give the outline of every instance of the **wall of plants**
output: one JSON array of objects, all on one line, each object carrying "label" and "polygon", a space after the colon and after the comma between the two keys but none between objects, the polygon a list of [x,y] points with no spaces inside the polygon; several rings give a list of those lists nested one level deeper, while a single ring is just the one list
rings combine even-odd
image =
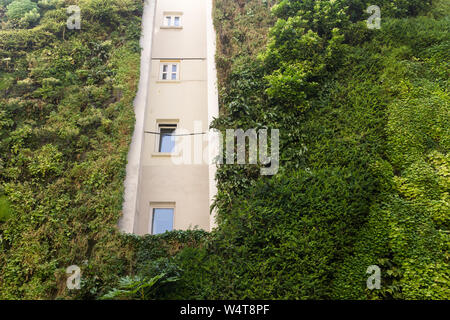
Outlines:
[{"label": "wall of plants", "polygon": [[[50,1],[0,0],[0,66],[0,298],[163,299],[446,299],[450,298],[449,237],[450,212],[449,201],[450,98],[449,94],[450,4],[444,0],[423,1],[379,0],[381,29],[367,28],[369,1],[215,0],[214,21],[217,34],[217,64],[219,79],[220,116],[212,125],[219,129],[275,128],[280,130],[280,171],[274,176],[261,176],[258,165],[223,165],[217,171],[218,194],[214,205],[218,213],[219,228],[211,233],[195,230],[141,237],[120,235],[116,227],[121,207],[125,162],[134,122],[132,104],[138,80],[141,3],[133,1]],[[78,3],[83,10],[83,30],[66,30],[66,5]],[[65,286],[65,267],[79,263],[83,273],[81,290],[69,292]],[[367,290],[367,267],[375,264],[381,268],[381,290]]]}]

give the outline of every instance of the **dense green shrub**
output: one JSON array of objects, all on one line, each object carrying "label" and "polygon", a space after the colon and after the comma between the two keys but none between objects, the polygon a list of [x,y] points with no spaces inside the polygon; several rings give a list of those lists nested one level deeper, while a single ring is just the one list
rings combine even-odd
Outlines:
[{"label": "dense green shrub", "polygon": [[12,211],[7,197],[3,196],[0,196],[0,222],[4,222],[8,220],[11,217]]},{"label": "dense green shrub", "polygon": [[[212,289],[210,296],[218,298],[268,298],[411,299],[444,299],[449,297],[448,223],[450,216],[448,201],[448,139],[449,135],[448,62],[449,24],[442,1],[436,1],[431,8],[429,1],[381,1],[382,29],[370,31],[365,25],[367,1],[284,1],[279,2],[271,11],[279,18],[270,32],[266,50],[257,61],[234,52],[224,52],[223,61],[231,61],[226,67],[218,63],[219,69],[228,68],[221,101],[223,116],[214,122],[217,128],[266,126],[280,129],[281,166],[279,176],[273,178],[261,177],[249,165],[238,168],[222,166],[217,173],[219,190],[216,202],[221,225],[209,247],[210,254],[203,264],[218,290]],[[382,289],[374,292],[366,289],[367,267],[374,264],[382,268]],[[299,172],[316,177],[328,172],[317,188],[313,179],[305,180]],[[328,190],[324,185],[335,181],[333,173],[344,180]],[[311,205],[292,211],[305,199],[311,199]],[[316,231],[321,230],[317,238],[310,238]],[[332,204],[338,208],[335,212],[328,208]],[[332,247],[341,240],[341,246]],[[327,242],[332,249],[325,250]],[[339,206],[341,200],[348,205]]]},{"label": "dense green shrub", "polygon": [[36,3],[31,1],[32,0],[14,0],[7,6],[7,10],[6,14],[9,19],[20,19],[24,17],[27,13],[38,8]]},{"label": "dense green shrub", "polygon": [[366,221],[365,212],[369,211],[367,199],[371,197],[370,180],[360,181],[349,169],[330,169],[311,172],[301,170],[278,175],[272,179],[259,181],[255,187],[244,197],[237,199],[235,207],[227,214],[211,245],[210,252],[221,257],[221,267],[214,271],[219,281],[214,283],[213,298],[287,299],[322,299],[330,297],[330,284],[338,267],[342,261],[352,250],[354,240],[359,228]]},{"label": "dense green shrub", "polygon": [[[132,251],[128,252],[117,229],[117,223],[120,216],[126,159],[134,123],[133,102],[139,77],[139,43],[142,2],[129,1],[75,1],[39,1],[38,6],[45,9],[37,26],[30,29],[7,28],[0,31],[0,77],[1,81],[0,102],[0,188],[7,199],[2,198],[2,212],[6,202],[14,212],[6,222],[0,224],[1,245],[0,258],[0,297],[4,299],[62,298],[66,297],[93,298],[105,294],[130,267]],[[75,294],[67,291],[65,269],[72,264],[80,265],[83,275],[83,289]],[[66,7],[73,4],[79,5],[83,12],[83,26],[81,30],[68,30]],[[10,17],[20,18],[14,0],[9,6]],[[107,21],[99,18],[107,11]]]}]

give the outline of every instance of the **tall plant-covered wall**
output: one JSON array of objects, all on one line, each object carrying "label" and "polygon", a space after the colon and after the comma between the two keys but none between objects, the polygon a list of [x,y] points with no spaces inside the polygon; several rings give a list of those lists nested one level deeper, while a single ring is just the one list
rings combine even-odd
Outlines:
[{"label": "tall plant-covered wall", "polygon": [[[134,125],[133,101],[139,80],[140,51],[139,44],[142,9],[141,1],[116,1],[86,0],[74,1],[52,0],[7,0],[0,3],[0,206],[0,299],[27,299],[65,297],[69,295],[66,285],[66,268],[72,265],[81,266],[83,275],[83,285],[88,296],[96,294],[96,288],[113,284],[119,270],[127,270],[126,258],[129,254],[119,238],[116,226],[120,215],[127,153]],[[69,29],[67,8],[72,5],[80,7],[81,29]]]},{"label": "tall plant-covered wall", "polygon": [[[367,28],[369,1],[215,0],[214,21],[217,34],[217,61],[221,113],[212,126],[221,130],[273,128],[280,130],[280,168],[275,176],[261,176],[258,165],[222,165],[217,172],[218,193],[215,202],[220,227],[210,234],[200,231],[177,231],[155,236],[118,236],[115,226],[119,217],[126,155],[133,123],[132,102],[138,77],[140,4],[119,2],[79,1],[85,9],[84,32],[65,31],[65,10],[59,1],[47,8],[37,1],[39,18],[31,14],[21,22],[6,14],[10,0],[2,2],[0,97],[0,189],[0,298],[72,297],[89,298],[156,299],[446,299],[450,298],[449,237],[449,85],[450,7],[448,1],[378,1],[382,16],[380,30]],[[82,289],[70,296],[65,288],[65,266],[84,262]],[[381,289],[367,289],[368,267],[375,265],[381,269]],[[139,286],[141,295],[131,290]]]}]

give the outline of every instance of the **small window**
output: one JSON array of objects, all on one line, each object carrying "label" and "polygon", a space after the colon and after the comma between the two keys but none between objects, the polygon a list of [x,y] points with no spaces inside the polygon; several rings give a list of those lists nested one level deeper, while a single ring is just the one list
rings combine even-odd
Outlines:
[{"label": "small window", "polygon": [[178,62],[176,63],[162,63],[161,66],[161,71],[160,80],[170,80],[175,81],[179,80],[179,64]]},{"label": "small window", "polygon": [[176,124],[160,124],[159,127],[159,145],[158,152],[165,153],[170,153],[174,152],[175,146],[175,136],[174,136],[176,129]]},{"label": "small window", "polygon": [[153,210],[152,221],[152,234],[159,234],[163,233],[167,231],[172,231],[173,229],[174,209],[172,208],[154,208]]},{"label": "small window", "polygon": [[165,15],[164,18],[164,26],[167,27],[181,27],[181,16],[179,15]]}]

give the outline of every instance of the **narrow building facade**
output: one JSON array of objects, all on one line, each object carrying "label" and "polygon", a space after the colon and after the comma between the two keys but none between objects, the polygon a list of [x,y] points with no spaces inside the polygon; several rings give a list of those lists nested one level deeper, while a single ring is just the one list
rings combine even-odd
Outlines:
[{"label": "narrow building facade", "polygon": [[214,62],[215,46],[215,36],[212,24],[212,0],[150,0],[145,9],[144,18],[152,21],[144,21],[144,34],[141,41],[151,41],[151,46],[144,46],[143,55],[149,55],[149,60],[142,59],[144,72],[148,74],[148,78],[141,74],[141,79],[144,83],[145,99],[138,93],[136,109],[136,126],[128,161],[123,216],[119,224],[122,231],[141,235],[162,233],[169,230],[182,230],[198,228],[209,231],[214,225],[214,215],[210,213],[210,208],[215,192],[215,167],[212,163],[208,147],[209,125],[218,112],[216,77]]}]

